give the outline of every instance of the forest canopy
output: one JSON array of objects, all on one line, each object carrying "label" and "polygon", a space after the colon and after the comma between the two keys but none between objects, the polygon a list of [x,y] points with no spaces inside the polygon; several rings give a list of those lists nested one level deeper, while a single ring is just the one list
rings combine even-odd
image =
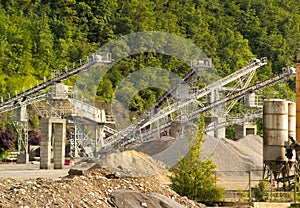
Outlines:
[{"label": "forest canopy", "polygon": [[[157,31],[168,32],[189,39],[205,52],[212,60],[220,76],[225,76],[248,64],[250,59],[256,57],[268,57],[268,66],[257,72],[254,81],[265,79],[281,72],[282,67],[291,66],[295,61],[295,50],[300,47],[300,1],[296,0],[287,1],[267,0],[169,0],[146,0],[142,1],[132,0],[38,0],[7,0],[0,3],[0,96],[7,98],[9,94],[13,94],[41,82],[51,76],[51,71],[72,65],[73,62],[89,55],[104,44],[118,37],[135,32],[148,31]],[[115,88],[121,80],[129,74],[140,68],[157,66],[177,73],[181,75],[188,71],[188,66],[173,58],[151,53],[132,56],[118,62],[99,84],[97,94],[99,98],[110,102]],[[158,89],[147,89],[135,95],[132,110],[143,110],[163,92]],[[278,96],[290,98],[294,95],[291,88],[293,83],[287,82],[278,89]],[[73,79],[69,79],[68,84],[72,83]]]}]

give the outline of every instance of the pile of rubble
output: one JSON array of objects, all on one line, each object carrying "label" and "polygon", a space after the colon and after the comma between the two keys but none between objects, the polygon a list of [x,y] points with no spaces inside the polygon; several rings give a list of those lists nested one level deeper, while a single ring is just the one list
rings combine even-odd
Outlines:
[{"label": "pile of rubble", "polygon": [[[197,203],[179,195],[170,189],[168,185],[163,184],[156,178],[153,175],[166,171],[162,163],[155,160],[143,153],[133,151],[118,153],[111,155],[88,169],[80,169],[76,170],[70,169],[68,176],[62,178],[50,179],[39,178],[35,179],[22,180],[8,179],[0,178],[0,206],[5,207],[99,207],[108,208],[113,207],[150,207],[157,208],[161,207],[165,208],[182,207],[205,207],[204,205]],[[142,172],[137,170],[141,168],[145,171],[147,176],[141,176]],[[101,167],[104,163],[106,168]]]}]

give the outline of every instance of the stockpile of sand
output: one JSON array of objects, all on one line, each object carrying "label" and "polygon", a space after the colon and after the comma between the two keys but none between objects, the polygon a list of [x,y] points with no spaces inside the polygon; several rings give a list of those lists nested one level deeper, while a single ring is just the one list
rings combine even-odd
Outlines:
[{"label": "stockpile of sand", "polygon": [[136,176],[155,175],[160,174],[164,172],[166,172],[166,167],[164,163],[160,161],[154,159],[148,155],[144,153],[135,151],[133,150],[128,150],[130,151],[126,151],[118,153],[113,153],[108,155],[97,163],[99,165],[111,171],[119,174],[123,176]]}]

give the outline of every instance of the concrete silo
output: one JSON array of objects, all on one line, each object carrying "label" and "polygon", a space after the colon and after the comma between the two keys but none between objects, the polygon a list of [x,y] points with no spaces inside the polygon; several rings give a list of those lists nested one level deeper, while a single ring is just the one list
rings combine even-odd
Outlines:
[{"label": "concrete silo", "polygon": [[289,182],[290,170],[294,163],[295,159],[288,159],[285,154],[286,154],[286,146],[289,142],[289,133],[291,136],[295,135],[295,124],[296,116],[295,118],[296,107],[295,103],[287,101],[280,99],[268,99],[264,101],[263,114],[263,152],[264,170],[265,178],[271,178],[277,181],[285,182]]}]

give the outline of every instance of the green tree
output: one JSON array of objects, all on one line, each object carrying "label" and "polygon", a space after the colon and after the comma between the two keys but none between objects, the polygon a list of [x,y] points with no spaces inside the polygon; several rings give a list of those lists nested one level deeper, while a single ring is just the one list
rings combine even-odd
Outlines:
[{"label": "green tree", "polygon": [[[22,0],[9,0],[0,2],[0,96],[5,98],[37,84],[37,80],[41,82],[45,77],[49,79],[52,70],[63,71],[67,65],[70,70],[72,63],[81,59],[86,61],[86,56],[93,52],[100,46],[114,39],[132,32],[155,31],[169,32],[191,40],[205,52],[207,56],[213,59],[213,63],[221,76],[225,76],[239,69],[247,64],[250,58],[267,56],[268,60],[268,65],[258,70],[252,82],[266,79],[281,72],[282,67],[293,66],[294,52],[299,46],[300,38],[300,16],[299,12],[300,2],[296,0],[287,1],[267,0],[269,1],[255,0],[147,0],[143,1],[131,0],[124,1],[114,0],[101,1],[97,0],[42,0],[38,1]],[[115,64],[100,84],[97,92],[99,97],[109,102],[111,101],[113,92],[123,79],[135,71],[147,67],[161,67],[182,76],[191,68],[173,57],[152,52],[128,56]],[[162,90],[150,89],[138,94],[133,103],[133,109],[144,109],[150,106],[154,99],[154,94],[158,97]],[[294,83],[282,86],[278,89],[273,88],[263,93],[265,95],[273,95],[273,91],[278,92],[278,96],[285,99],[294,97],[293,89],[289,90]],[[171,50],[182,52],[190,49],[177,48],[175,44]],[[63,82],[71,85],[77,80],[73,77]],[[87,91],[92,91],[86,86]],[[124,51],[121,46],[119,50]],[[159,44],[155,47],[160,48]]]},{"label": "green tree", "polygon": [[37,115],[34,115],[32,121],[32,126],[34,130],[38,130],[39,128],[39,119]]},{"label": "green tree", "polygon": [[172,189],[182,196],[186,196],[191,199],[203,202],[209,203],[223,200],[223,189],[215,186],[215,169],[216,167],[211,160],[203,158],[201,152],[201,146],[203,142],[203,137],[204,119],[202,118],[200,122],[200,126],[199,131],[197,136],[192,143],[189,153],[179,161],[178,166],[179,167],[171,168],[172,175],[170,179],[172,183],[171,185]]},{"label": "green tree", "polygon": [[105,79],[101,81],[98,88],[97,94],[100,98],[110,102],[113,96],[113,92],[114,92],[112,84],[110,80],[109,79]]}]

